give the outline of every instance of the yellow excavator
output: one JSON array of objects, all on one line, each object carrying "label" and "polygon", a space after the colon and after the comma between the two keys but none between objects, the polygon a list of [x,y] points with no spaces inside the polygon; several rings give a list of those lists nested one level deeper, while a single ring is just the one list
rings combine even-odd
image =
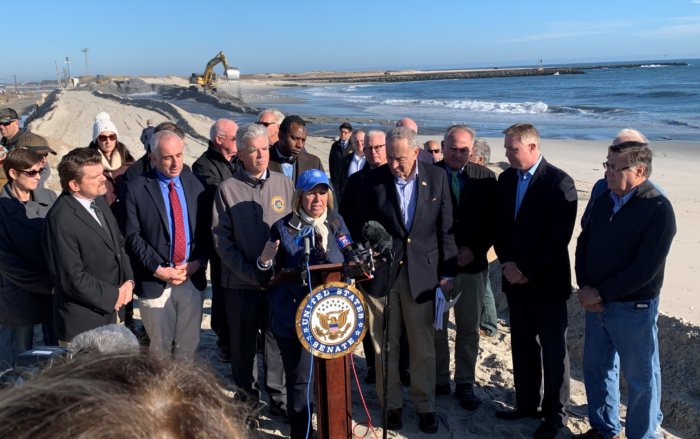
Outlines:
[{"label": "yellow excavator", "polygon": [[190,84],[197,84],[205,88],[211,88],[216,80],[216,75],[213,70],[215,66],[220,63],[223,64],[224,70],[224,76],[229,80],[238,80],[241,74],[237,68],[229,66],[223,51],[221,51],[208,62],[203,74],[193,73],[190,78]]}]

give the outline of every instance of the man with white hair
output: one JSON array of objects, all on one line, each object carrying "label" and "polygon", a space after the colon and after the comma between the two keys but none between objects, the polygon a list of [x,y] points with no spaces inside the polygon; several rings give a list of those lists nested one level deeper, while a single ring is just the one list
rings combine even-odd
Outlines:
[{"label": "man with white hair", "polygon": [[172,356],[178,359],[193,359],[199,343],[203,300],[202,292],[206,287],[206,265],[209,253],[209,224],[201,219],[204,212],[211,207],[206,202],[203,185],[191,171],[184,168],[184,142],[175,132],[164,130],[155,134],[152,139],[151,161],[154,169],[127,183],[124,194],[125,204],[125,236],[136,279],[136,291],[139,301],[142,320],[150,339],[150,350],[161,355]]},{"label": "man with white hair", "polygon": [[[271,412],[286,415],[286,393],[283,386],[283,367],[277,343],[268,326],[268,290],[259,283],[257,259],[269,238],[272,225],[290,212],[293,190],[292,180],[281,174],[269,170],[270,148],[265,128],[257,123],[242,127],[238,132],[240,147],[238,155],[243,167],[222,183],[215,194],[212,228],[215,249],[222,262],[222,284],[230,334],[231,368],[234,382],[244,399],[260,400],[257,360],[257,333],[262,330],[265,340],[264,366],[266,382],[271,399]],[[274,393],[269,390],[272,384],[278,391]]]},{"label": "man with white hair", "polygon": [[[448,294],[452,289],[457,252],[453,233],[452,206],[446,174],[442,169],[416,161],[421,148],[415,132],[407,128],[394,128],[386,136],[387,164],[370,171],[364,177],[359,198],[363,201],[360,225],[370,220],[379,222],[392,238],[392,246],[395,257],[394,263],[377,269],[374,279],[365,283],[370,325],[377,362],[377,393],[388,412],[386,429],[398,430],[402,428],[403,391],[399,376],[399,340],[402,320],[406,322],[405,327],[410,348],[411,394],[419,418],[418,427],[424,433],[436,433],[440,427],[435,411],[435,385],[436,371],[433,321],[435,292],[438,285]],[[381,343],[384,327],[385,297],[388,293],[391,310],[388,325],[389,352],[383,352]],[[387,362],[386,400],[384,396],[383,374]]]},{"label": "man with white hair", "polygon": [[260,113],[258,120],[256,124],[264,126],[268,132],[268,141],[270,146],[274,145],[279,139],[279,132],[280,126],[285,116],[278,110],[274,108],[269,108]]},{"label": "man with white hair", "polygon": [[[237,135],[238,125],[232,120],[223,118],[218,120],[211,126],[208,149],[193,163],[192,170],[205,185],[205,192],[209,208],[204,212],[203,221],[211,225],[211,215],[214,197],[219,185],[234,174],[240,165],[237,156]],[[210,265],[210,272],[212,288],[211,326],[218,338],[217,344],[222,361],[230,361],[229,346],[229,333],[223,296],[221,290],[221,262],[215,252],[211,254]]]}]

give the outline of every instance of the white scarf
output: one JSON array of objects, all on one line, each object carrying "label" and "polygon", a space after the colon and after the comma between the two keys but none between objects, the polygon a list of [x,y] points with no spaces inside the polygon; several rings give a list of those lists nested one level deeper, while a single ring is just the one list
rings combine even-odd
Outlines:
[{"label": "white scarf", "polygon": [[112,154],[111,160],[107,158],[104,152],[98,148],[101,154],[101,160],[104,170],[111,172],[118,170],[122,165],[122,160],[118,150],[115,149]]},{"label": "white scarf", "polygon": [[328,239],[329,231],[325,223],[327,216],[327,210],[318,218],[312,218],[305,212],[303,208],[299,208],[299,216],[302,221],[309,225],[311,225],[316,233],[319,234],[322,239],[322,247],[326,252],[328,248]]}]

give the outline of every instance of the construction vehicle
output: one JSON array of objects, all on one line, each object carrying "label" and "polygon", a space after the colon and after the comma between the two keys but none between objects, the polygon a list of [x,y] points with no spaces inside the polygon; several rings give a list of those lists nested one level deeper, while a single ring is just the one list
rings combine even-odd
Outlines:
[{"label": "construction vehicle", "polygon": [[223,64],[224,70],[224,77],[229,80],[238,80],[240,76],[240,73],[238,69],[234,67],[229,67],[223,51],[221,51],[207,63],[203,74],[194,73],[191,75],[190,82],[192,84],[197,84],[205,88],[211,88],[216,80],[216,75],[213,70],[215,66],[220,63]]}]

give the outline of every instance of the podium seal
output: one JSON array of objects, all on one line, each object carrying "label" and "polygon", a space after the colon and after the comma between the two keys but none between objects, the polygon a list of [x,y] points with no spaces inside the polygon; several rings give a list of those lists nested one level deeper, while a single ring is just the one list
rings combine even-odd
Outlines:
[{"label": "podium seal", "polygon": [[328,359],[338,358],[353,352],[361,342],[367,330],[366,323],[367,316],[365,303],[362,294],[354,287],[348,284],[340,282],[330,282],[319,286],[306,296],[299,306],[296,315],[296,330],[298,338],[306,350],[318,357]]}]

